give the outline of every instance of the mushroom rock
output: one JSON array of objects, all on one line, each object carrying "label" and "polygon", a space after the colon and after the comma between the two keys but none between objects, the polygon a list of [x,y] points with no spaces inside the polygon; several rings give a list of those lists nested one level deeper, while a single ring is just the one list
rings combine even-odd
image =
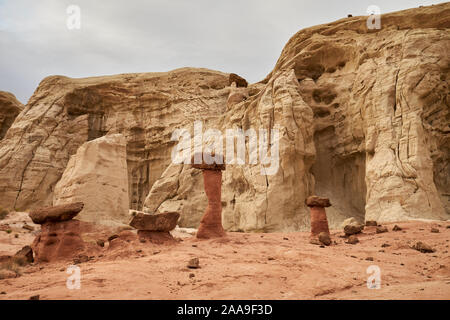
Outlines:
[{"label": "mushroom rock", "polygon": [[329,234],[329,230],[327,218],[325,208],[331,206],[331,204],[328,198],[324,198],[316,196],[311,196],[306,199],[306,205],[310,207],[311,221],[311,237],[317,236],[322,232]]},{"label": "mushroom rock", "polygon": [[83,210],[84,204],[81,202],[67,204],[51,207],[46,207],[34,210],[29,215],[34,223],[41,224],[41,230],[39,235],[35,239],[31,247],[37,262],[48,262],[61,259],[70,258],[80,251],[84,249],[85,244],[81,236],[81,228],[80,221],[71,219]]},{"label": "mushroom rock", "polygon": [[222,170],[225,170],[225,164],[216,164],[218,163],[208,164],[203,162],[199,164],[193,163],[192,168],[201,169],[203,174],[204,187],[206,195],[208,199],[208,204],[203,217],[200,222],[200,225],[197,232],[197,238],[201,238],[206,239],[227,236],[222,225],[222,207],[221,198],[222,176]]}]

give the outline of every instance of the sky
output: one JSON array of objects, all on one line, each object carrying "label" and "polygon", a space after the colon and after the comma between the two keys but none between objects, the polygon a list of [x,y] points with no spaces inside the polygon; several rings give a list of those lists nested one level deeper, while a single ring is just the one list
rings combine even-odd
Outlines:
[{"label": "sky", "polygon": [[[377,5],[383,13],[445,2],[421,0],[348,0],[344,1],[330,0],[229,0],[225,1],[211,0],[68,0],[0,0],[0,90],[12,92],[25,105],[41,80],[50,75],[63,75],[76,78],[124,73],[169,71],[181,67],[200,67],[239,74],[252,83],[263,79],[273,68],[286,42],[300,29],[341,19],[350,14],[354,16],[367,15],[367,8],[371,5]],[[66,12],[70,5],[76,5],[80,10],[80,29],[69,29],[66,22],[73,22],[74,11]]]}]

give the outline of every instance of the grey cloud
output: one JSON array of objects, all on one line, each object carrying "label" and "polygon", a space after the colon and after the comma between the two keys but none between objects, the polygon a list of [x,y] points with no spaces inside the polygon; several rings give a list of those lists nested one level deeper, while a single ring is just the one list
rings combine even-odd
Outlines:
[{"label": "grey cloud", "polygon": [[[79,77],[130,72],[166,71],[185,66],[210,68],[226,72],[236,72],[253,82],[261,80],[271,71],[288,39],[300,29],[314,25],[333,21],[344,17],[349,13],[356,15],[366,15],[366,8],[373,4],[378,5],[383,13],[440,2],[407,0],[391,1],[383,0],[375,1],[358,0],[348,1],[242,0],[219,1],[213,0],[158,0],[100,1],[74,0],[66,1],[0,0],[0,89],[12,92],[25,104],[43,77],[55,74]],[[81,30],[66,30],[66,7],[71,4],[79,5],[81,9]]]}]

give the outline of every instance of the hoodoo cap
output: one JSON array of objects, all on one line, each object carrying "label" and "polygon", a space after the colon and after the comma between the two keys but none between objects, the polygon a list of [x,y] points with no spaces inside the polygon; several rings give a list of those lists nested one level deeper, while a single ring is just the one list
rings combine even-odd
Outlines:
[{"label": "hoodoo cap", "polygon": [[[226,167],[224,163],[218,164],[217,163],[207,164],[204,159],[204,153],[197,153],[192,156],[191,160],[191,164],[192,168],[194,168],[204,170],[208,170],[221,171],[225,170]],[[197,157],[201,156],[201,163],[194,163],[195,158],[197,154]],[[211,153],[211,157],[215,157],[215,153]],[[221,156],[221,157],[223,161],[223,156]],[[220,156],[220,154],[217,155]]]},{"label": "hoodoo cap", "polygon": [[327,198],[325,198],[317,196],[311,196],[306,199],[306,205],[309,207],[330,207],[331,205],[330,200]]}]

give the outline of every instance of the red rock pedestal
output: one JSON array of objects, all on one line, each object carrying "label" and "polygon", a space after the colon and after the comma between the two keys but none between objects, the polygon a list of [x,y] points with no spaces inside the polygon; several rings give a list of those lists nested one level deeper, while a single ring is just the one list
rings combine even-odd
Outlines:
[{"label": "red rock pedestal", "polygon": [[197,238],[202,238],[204,239],[222,237],[227,236],[222,225],[222,218],[221,214],[222,212],[221,195],[222,175],[222,171],[218,170],[203,170],[204,186],[206,195],[208,199],[208,205],[197,232]]},{"label": "red rock pedestal", "polygon": [[55,222],[45,222],[41,227],[41,234],[36,237],[32,245],[32,248],[35,255],[35,260],[38,262],[48,262],[56,260],[70,258],[76,255],[79,251],[83,250],[85,245],[81,237],[80,226],[80,221],[76,220],[67,220],[69,221]]},{"label": "red rock pedestal", "polygon": [[316,196],[312,196],[307,198],[306,203],[309,208],[310,206],[311,222],[311,238],[315,238],[322,232],[329,234],[329,230],[327,218],[325,208],[331,206],[329,199]]},{"label": "red rock pedestal", "polygon": [[32,249],[35,255],[36,262],[48,262],[61,259],[71,258],[84,249],[85,245],[81,237],[81,223],[77,220],[72,220],[84,207],[83,202],[77,202],[51,207],[46,207],[35,210],[28,214],[34,223],[41,224],[41,233],[35,239],[32,245]]}]

